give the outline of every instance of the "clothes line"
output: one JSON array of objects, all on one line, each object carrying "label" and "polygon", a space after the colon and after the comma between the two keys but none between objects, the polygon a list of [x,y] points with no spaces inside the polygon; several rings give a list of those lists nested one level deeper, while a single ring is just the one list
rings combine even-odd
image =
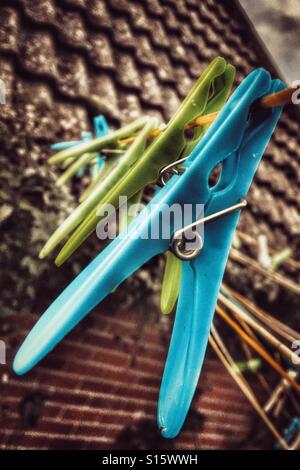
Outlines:
[{"label": "clothes line", "polygon": [[[292,97],[294,93],[300,92],[300,85],[296,87],[289,87],[281,91],[267,95],[261,98],[256,105],[266,109],[284,105],[292,103]],[[205,125],[210,124],[218,117],[219,112],[213,112],[196,118],[187,125],[185,129],[190,129],[196,127]],[[161,134],[165,128],[159,128],[161,129],[156,129],[150,133],[149,137],[154,138]],[[132,136],[125,139],[123,139],[119,142],[125,145],[130,143],[136,138]]]}]

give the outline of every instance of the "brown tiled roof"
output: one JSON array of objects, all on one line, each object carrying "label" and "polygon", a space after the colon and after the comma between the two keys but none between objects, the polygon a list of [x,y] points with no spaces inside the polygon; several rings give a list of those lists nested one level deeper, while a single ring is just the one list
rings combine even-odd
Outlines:
[{"label": "brown tiled roof", "polygon": [[[105,114],[113,127],[146,113],[156,114],[168,120],[206,64],[217,55],[221,55],[237,67],[237,83],[255,67],[264,66],[276,75],[275,69],[234,1],[198,0],[39,0],[2,0],[0,10],[0,76],[5,82],[7,90],[7,105],[1,108],[1,150],[21,169],[34,163],[44,164],[50,142],[79,136],[80,131],[90,127],[91,117],[100,112]],[[167,342],[168,330],[161,336],[161,320],[151,324],[152,334],[136,345],[132,338],[140,327],[137,314],[118,313],[111,319],[100,311],[92,316],[95,323],[92,330],[78,330],[25,379],[18,379],[9,375],[2,404],[1,447],[43,447],[118,448],[128,442],[139,447],[161,448],[237,447],[247,436],[254,418],[247,404],[220,366],[210,360],[201,381],[202,387],[209,375],[213,393],[204,392],[194,403],[193,412],[181,436],[171,443],[160,439],[155,430],[155,404]],[[249,208],[241,217],[241,227],[249,234],[267,233],[274,246],[282,248],[289,244],[298,255],[300,217],[298,192],[300,179],[299,114],[293,106],[285,111],[259,170],[249,196]],[[18,320],[18,332],[7,332],[4,337],[11,342],[10,355],[33,321],[33,317],[25,316]],[[243,270],[243,275],[232,266],[229,279],[242,287],[251,286],[253,275]],[[229,400],[222,402],[224,389],[236,405],[233,410]],[[34,424],[35,407],[41,407],[41,417]],[[142,319],[149,331],[146,307]],[[199,411],[206,417],[202,427]]]}]

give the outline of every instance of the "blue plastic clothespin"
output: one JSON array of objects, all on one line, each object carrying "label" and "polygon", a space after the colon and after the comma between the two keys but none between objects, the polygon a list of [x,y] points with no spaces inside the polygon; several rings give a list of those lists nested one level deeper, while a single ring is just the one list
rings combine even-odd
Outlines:
[{"label": "blue plastic clothespin", "polygon": [[50,148],[55,151],[58,151],[73,147],[82,143],[82,140],[73,140],[75,141],[70,141],[58,142],[54,144],[51,145]]},{"label": "blue plastic clothespin", "polygon": [[[53,144],[50,148],[53,150],[58,151],[73,147],[82,143],[93,139],[93,133],[85,131],[81,133],[81,140],[69,141],[61,142]],[[95,116],[93,121],[94,127],[95,138],[101,137],[109,133],[109,126],[106,119],[104,115]],[[103,156],[98,152],[98,173],[103,165]],[[83,176],[84,168],[80,168],[79,173],[78,171],[78,176]]]},{"label": "blue plastic clothespin", "polygon": [[[240,214],[234,213],[205,226],[205,240],[200,256],[189,262],[184,262],[181,277],[180,293],[172,335],[161,386],[158,408],[158,425],[164,437],[173,438],[178,434],[184,422],[196,388],[202,367],[212,320],[219,291],[233,237]],[[264,70],[257,70],[248,76],[238,88],[222,111],[220,116],[208,134],[215,130],[215,135],[206,135],[204,164],[206,168],[204,181],[198,180],[197,184],[205,188],[211,158],[215,163],[222,162],[222,170],[220,179],[205,202],[205,215],[213,214],[233,205],[241,198],[246,196],[258,165],[281,113],[281,108],[275,108],[271,112],[257,111],[249,115],[250,105],[263,95],[279,91],[285,85],[278,80],[271,81],[269,76]],[[196,148],[189,157],[189,161],[199,157]],[[190,191],[196,191],[196,181]]]},{"label": "blue plastic clothespin", "polygon": [[[284,432],[284,438],[287,444],[290,444],[297,433],[300,432],[300,418],[298,417],[293,417],[288,426]],[[279,442],[277,442],[274,447],[276,450],[280,450],[281,446]]]},{"label": "blue plastic clothespin", "polygon": [[[104,115],[99,115],[94,118],[94,125],[95,137],[98,138],[106,135],[110,132],[109,126],[106,119]],[[100,152],[99,154],[98,152],[98,172],[102,166],[104,162],[103,157]]]},{"label": "blue plastic clothespin", "polygon": [[[184,175],[174,177],[155,196],[149,204],[131,223],[126,234],[122,233],[86,267],[50,306],[42,316],[27,337],[15,357],[13,367],[16,374],[23,374],[35,365],[63,339],[65,335],[119,284],[155,255],[165,252],[170,246],[171,238],[165,238],[160,231],[158,238],[146,238],[151,228],[160,218],[164,218],[164,210],[174,204],[203,204],[206,216],[233,205],[246,195],[262,155],[280,116],[281,108],[249,113],[251,105],[260,97],[285,87],[280,81],[273,81],[266,71],[259,69],[250,74],[237,89],[206,134],[189,156]],[[182,426],[195,390],[201,369],[211,322],[234,231],[238,220],[238,214],[234,213],[205,226],[205,238],[203,248],[198,258],[184,263],[180,296],[173,333],[160,393],[158,423],[164,437],[174,437]],[[209,176],[218,163],[222,163],[222,176],[214,188],[209,188]],[[183,227],[183,221],[175,218],[171,224],[171,234]]]}]

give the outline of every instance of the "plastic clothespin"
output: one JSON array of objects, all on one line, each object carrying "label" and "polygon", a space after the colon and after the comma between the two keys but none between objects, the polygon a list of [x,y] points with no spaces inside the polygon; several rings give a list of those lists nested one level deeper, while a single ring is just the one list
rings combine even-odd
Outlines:
[{"label": "plastic clothespin", "polygon": [[[238,212],[206,225],[204,245],[198,258],[183,263],[181,286],[175,321],[160,392],[158,411],[158,424],[164,437],[173,438],[178,434],[184,422],[197,385],[203,362],[212,319],[220,286],[234,233],[238,220]],[[281,108],[275,108],[269,113],[258,111],[249,114],[252,103],[261,96],[285,88],[279,80],[272,81],[268,73],[260,69],[248,76],[238,88],[223,109],[214,125],[200,143],[205,152],[202,162],[197,148],[193,151],[188,160],[190,162],[197,156],[197,163],[191,163],[189,171],[196,165],[202,166],[201,177],[190,186],[191,193],[198,191],[199,200],[205,203],[205,215],[213,214],[236,203],[242,197],[246,196],[258,165],[280,115]],[[221,177],[215,187],[208,189],[208,179],[213,164],[222,163]]]},{"label": "plastic clothespin", "polygon": [[[101,195],[108,193],[110,189],[115,187],[126,171],[130,169],[145,149],[148,137],[151,131],[155,129],[158,121],[154,118],[146,118],[145,121],[144,126],[140,131],[137,137],[124,154],[116,163],[109,167],[110,171],[103,180],[96,179],[97,183],[89,196],[83,201],[81,203],[57,229],[47,242],[41,251],[40,257],[43,257],[53,250],[57,244],[81,223],[90,213],[98,202]],[[104,170],[107,171],[107,165],[105,164]],[[101,176],[102,172],[98,175]]]},{"label": "plastic clothespin", "polygon": [[[109,150],[110,157],[103,159],[103,163],[100,171],[93,179],[91,183],[81,195],[78,202],[82,203],[86,199],[98,188],[100,184],[102,185],[116,168],[118,166],[126,151],[125,148],[117,148]],[[109,133],[108,139],[106,139],[106,143],[109,148],[111,144],[116,145],[119,139],[125,138],[132,133],[136,132],[140,133],[142,131],[140,129],[145,125],[149,118],[146,116],[143,117],[122,128],[117,131],[113,131]],[[105,141],[103,141],[103,138],[97,138],[92,142],[99,142],[98,149],[99,153],[105,146]],[[84,152],[81,156],[80,152],[79,155],[81,160],[84,156]]]},{"label": "plastic clothespin", "polygon": [[[161,290],[161,299],[160,306],[162,313],[167,314],[172,312],[176,304],[179,295],[181,271],[181,260],[176,257],[173,253],[167,251],[166,255],[165,270],[164,272]],[[232,85],[234,76],[225,78],[222,83],[219,84],[220,88],[224,87],[227,93],[218,94],[207,104],[206,111],[207,114],[216,112],[221,110],[225,103],[228,97],[227,92],[229,89],[228,85]],[[195,130],[194,139],[187,144],[180,158],[186,157],[205,134],[209,126],[204,126]]]},{"label": "plastic clothespin", "polygon": [[[83,131],[81,134],[81,142],[86,142],[92,139],[93,137],[93,136],[92,132],[87,131]],[[85,166],[81,166],[78,170],[77,172],[77,176],[80,178],[83,177],[85,170]]]},{"label": "plastic clothespin", "polygon": [[[285,440],[287,444],[292,444],[292,440],[293,440],[296,434],[300,432],[300,418],[298,417],[293,417],[284,432],[284,440]],[[280,450],[282,448],[279,442],[277,442],[274,447],[276,450]]]},{"label": "plastic clothespin", "polygon": [[[163,253],[170,247],[172,236],[166,238],[161,231],[157,237],[147,237],[151,229],[173,204],[204,204],[206,216],[234,204],[246,195],[260,160],[281,112],[281,108],[249,113],[252,103],[259,97],[284,87],[280,81],[272,81],[266,70],[258,69],[248,76],[234,93],[204,137],[189,156],[185,173],[174,177],[155,196],[145,209],[133,220],[125,234],[120,234],[88,265],[49,307],[31,331],[18,351],[13,364],[14,371],[19,375],[27,372],[58,344],[85,316],[119,284],[155,255]],[[198,258],[190,262],[184,262],[180,296],[171,343],[164,374],[160,396],[158,422],[164,436],[173,437],[178,433],[183,423],[196,387],[202,364],[212,317],[233,234],[238,218],[238,214],[232,214],[220,220],[210,223],[206,228],[203,248]],[[220,162],[223,167],[222,176],[215,188],[210,188],[208,182],[212,170]],[[173,219],[170,229],[171,235],[183,226],[182,219]]]},{"label": "plastic clothespin", "polygon": [[[104,115],[100,115],[95,117],[94,118],[94,127],[95,137],[98,138],[107,135],[110,131],[108,123]],[[102,167],[104,162],[103,157],[99,151],[98,156],[98,172]]]},{"label": "plastic clothespin", "polygon": [[[175,117],[171,120],[164,133],[146,151],[140,147],[140,155],[136,155],[136,159],[132,159],[132,151],[135,155],[135,146],[131,146],[122,158],[122,165],[112,165],[111,170],[104,180],[101,176],[105,172],[107,165],[88,191],[80,201],[82,203],[53,235],[42,250],[40,256],[43,257],[53,250],[57,244],[73,230],[74,232],[57,257],[56,262],[60,266],[93,230],[98,221],[97,214],[98,208],[104,203],[115,203],[116,196],[126,194],[126,186],[129,185],[133,194],[132,184],[134,183],[138,189],[131,197],[141,193],[146,185],[149,177],[154,170],[158,176],[166,158],[179,158],[182,149],[187,146],[191,147],[196,145],[207,126],[197,130],[196,134],[192,140],[186,141],[183,135],[185,126],[195,115],[221,109],[229,95],[235,75],[235,68],[229,65],[221,58],[217,58],[206,68],[182,104]],[[95,147],[85,146],[84,151],[88,152],[95,149]],[[143,160],[143,165],[135,166],[138,158]],[[66,158],[66,154],[55,156],[56,159]],[[120,188],[118,184],[122,176],[122,184]],[[170,149],[169,153],[165,152],[168,145]],[[178,134],[174,140],[174,131]],[[150,172],[146,170],[149,165]],[[98,185],[99,176],[101,180]]]},{"label": "plastic clothespin", "polygon": [[53,150],[58,151],[67,149],[73,147],[82,143],[82,140],[75,140],[73,141],[69,141],[59,142],[51,145],[50,148]]},{"label": "plastic clothespin", "polygon": [[[134,166],[129,169],[119,182],[108,192],[97,196],[99,201],[89,215],[74,232],[63,247],[56,259],[56,264],[61,265],[92,233],[101,219],[98,213],[103,204],[111,204],[117,209],[119,202],[119,195],[125,196],[129,199],[148,185],[158,180],[160,171],[163,167],[177,160],[185,149],[187,143],[192,144],[185,138],[185,126],[196,117],[207,112],[210,106],[217,101],[223,104],[230,92],[235,74],[235,69],[219,56],[207,67],[166,127],[163,133],[159,135],[145,151],[137,161]],[[198,133],[195,138],[197,143],[199,139]]]},{"label": "plastic clothespin", "polygon": [[51,145],[50,148],[57,151],[64,150],[70,148],[72,148],[78,145],[88,141],[92,139],[93,136],[91,132],[87,131],[83,131],[81,134],[81,139],[79,140],[69,141],[59,142]]},{"label": "plastic clothespin", "polygon": [[[92,132],[83,131],[81,134],[81,140],[69,141],[61,142],[53,144],[50,148],[53,150],[59,151],[75,147],[76,146],[85,142],[87,142],[93,139],[93,135]],[[106,119],[104,115],[100,115],[95,117],[93,121],[95,137],[98,138],[107,135],[109,132],[109,126]],[[102,153],[98,153],[98,172],[103,164],[103,158],[101,154]],[[81,167],[78,172],[78,176],[82,176],[84,171],[84,167]]]}]

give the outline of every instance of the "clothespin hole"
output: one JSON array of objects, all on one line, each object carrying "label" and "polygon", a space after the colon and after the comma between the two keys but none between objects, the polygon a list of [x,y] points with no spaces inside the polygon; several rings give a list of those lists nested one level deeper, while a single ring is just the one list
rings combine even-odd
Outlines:
[{"label": "clothespin hole", "polygon": [[210,174],[209,177],[208,182],[209,188],[213,188],[216,186],[220,179],[222,171],[222,163],[218,163],[213,169]]},{"label": "clothespin hole", "polygon": [[213,97],[215,93],[215,89],[213,81],[210,85],[210,86],[208,94],[208,101],[210,101]]},{"label": "clothespin hole", "polygon": [[259,100],[258,98],[255,102],[254,101],[250,107],[248,114],[247,119],[248,122],[255,118],[256,120],[258,119],[261,121],[265,120],[269,117],[272,112],[272,108],[263,108],[260,103],[261,97]]},{"label": "clothespin hole", "polygon": [[188,127],[184,129],[184,137],[186,141],[192,141],[194,139],[197,127]]}]

